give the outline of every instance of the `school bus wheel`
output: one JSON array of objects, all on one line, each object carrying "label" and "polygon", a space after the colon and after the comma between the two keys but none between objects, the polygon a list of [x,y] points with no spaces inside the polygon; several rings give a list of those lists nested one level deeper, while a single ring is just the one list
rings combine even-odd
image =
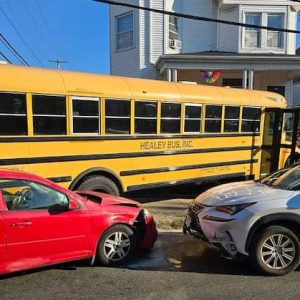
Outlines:
[{"label": "school bus wheel", "polygon": [[101,192],[113,195],[120,195],[120,191],[116,184],[110,179],[104,176],[98,175],[93,175],[88,177],[79,185],[77,189],[80,190],[89,190],[94,191]]}]

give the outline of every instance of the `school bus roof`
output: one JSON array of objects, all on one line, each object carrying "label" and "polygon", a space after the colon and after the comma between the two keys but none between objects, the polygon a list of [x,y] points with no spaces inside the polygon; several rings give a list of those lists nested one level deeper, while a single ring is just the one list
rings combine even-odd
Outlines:
[{"label": "school bus roof", "polygon": [[177,83],[155,80],[151,80],[107,75],[103,75],[47,69],[43,69],[11,65],[0,65],[1,80],[0,83],[0,91],[26,92],[48,94],[62,94],[82,96],[94,96],[111,98],[134,99],[167,100],[171,101],[182,100],[188,102],[215,103],[237,105],[244,105],[274,107],[286,107],[286,101],[284,97],[275,93],[220,87],[200,85],[194,85],[186,83]]}]

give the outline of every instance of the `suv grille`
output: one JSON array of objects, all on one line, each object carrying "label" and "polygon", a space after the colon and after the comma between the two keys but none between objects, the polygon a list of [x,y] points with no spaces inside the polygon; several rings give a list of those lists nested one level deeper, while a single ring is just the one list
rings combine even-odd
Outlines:
[{"label": "suv grille", "polygon": [[198,215],[205,207],[204,205],[200,204],[194,204],[192,205],[191,205],[188,212],[190,217],[191,217],[191,230],[195,230],[200,236],[204,236],[203,232],[201,228]]}]

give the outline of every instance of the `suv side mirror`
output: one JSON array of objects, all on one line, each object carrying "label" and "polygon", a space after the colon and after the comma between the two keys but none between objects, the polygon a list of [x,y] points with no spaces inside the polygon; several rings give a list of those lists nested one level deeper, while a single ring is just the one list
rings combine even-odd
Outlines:
[{"label": "suv side mirror", "polygon": [[69,210],[75,210],[80,208],[80,207],[79,203],[74,199],[72,197],[69,201]]}]

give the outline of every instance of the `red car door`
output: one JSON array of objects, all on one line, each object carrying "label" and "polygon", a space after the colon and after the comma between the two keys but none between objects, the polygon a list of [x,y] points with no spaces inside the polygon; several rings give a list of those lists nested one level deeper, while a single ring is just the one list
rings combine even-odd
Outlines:
[{"label": "red car door", "polygon": [[[90,213],[79,200],[73,200],[79,205],[74,209],[69,209],[70,196],[47,186],[33,181],[15,180],[13,182],[3,181],[0,180],[2,194],[7,206],[7,211],[3,212],[2,216],[5,224],[7,239],[7,255],[8,269],[11,271],[39,266],[52,263],[91,256],[90,245],[91,223]],[[5,189],[5,184],[10,187]]]},{"label": "red car door", "polygon": [[3,218],[0,212],[0,273],[6,269],[6,239],[5,228]]}]

